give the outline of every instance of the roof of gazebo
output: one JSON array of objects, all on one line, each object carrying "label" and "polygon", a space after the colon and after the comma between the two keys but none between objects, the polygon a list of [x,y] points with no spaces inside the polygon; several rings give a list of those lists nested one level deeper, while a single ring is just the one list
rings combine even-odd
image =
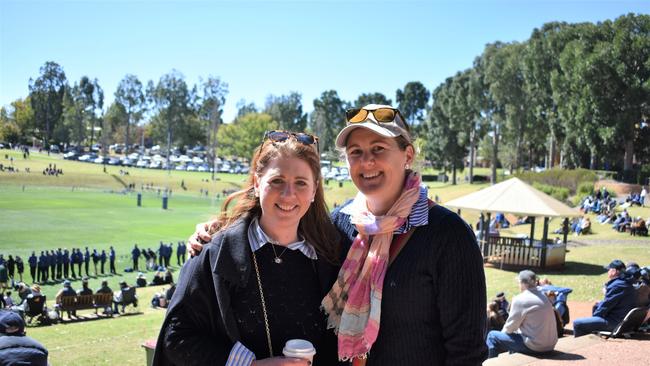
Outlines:
[{"label": "roof of gazebo", "polygon": [[509,213],[521,216],[546,217],[570,217],[582,215],[579,211],[570,207],[550,196],[538,190],[517,178],[512,178],[505,181],[478,191],[445,203],[444,206],[452,208],[472,210],[483,212],[498,213],[496,212]]}]

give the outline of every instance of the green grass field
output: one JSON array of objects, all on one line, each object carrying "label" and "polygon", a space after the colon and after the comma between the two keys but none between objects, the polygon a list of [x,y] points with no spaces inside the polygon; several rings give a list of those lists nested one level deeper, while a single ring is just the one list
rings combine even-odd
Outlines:
[{"label": "green grass field", "polygon": [[[135,273],[125,273],[123,269],[131,266],[129,253],[135,242],[141,247],[156,249],[160,240],[166,243],[184,240],[193,232],[196,223],[207,220],[219,210],[221,201],[199,195],[202,189],[214,193],[226,189],[236,189],[243,184],[245,176],[219,173],[217,181],[211,182],[209,173],[165,171],[128,168],[129,176],[119,175],[120,167],[108,167],[105,174],[101,165],[66,161],[57,156],[34,154],[26,161],[16,152],[0,149],[0,163],[6,166],[11,164],[4,154],[14,157],[13,165],[19,169],[19,173],[0,172],[0,253],[22,256],[25,261],[32,250],[85,247],[108,250],[111,245],[117,250],[118,275],[91,275],[90,288],[97,288],[102,279],[107,279],[114,290],[122,279],[135,282]],[[28,328],[28,333],[46,345],[50,352],[50,362],[54,365],[142,365],[145,359],[141,345],[144,340],[156,337],[165,312],[148,307],[154,291],[162,291],[161,287],[149,287],[137,290],[141,303],[136,314],[116,318]],[[568,299],[576,301],[593,301],[602,297],[600,289],[605,279],[603,265],[615,258],[634,260],[643,265],[650,264],[650,239],[641,238],[616,244],[616,239],[630,239],[630,235],[617,233],[608,227],[595,224],[593,238],[614,240],[614,245],[572,247],[567,255],[567,266],[563,271],[539,273],[550,278],[555,284],[574,288]],[[486,267],[488,297],[505,290],[509,298],[516,293],[515,272]],[[450,184],[430,183],[430,197],[438,195],[442,203],[482,188],[487,185]],[[346,181],[341,188],[335,181],[325,187],[329,206],[341,203],[355,194],[354,186]],[[145,184],[151,184],[155,189],[143,192],[143,207],[136,207],[136,193],[123,193],[124,184],[134,183],[138,189]],[[157,187],[169,187],[173,190],[168,210],[163,210]],[[60,177],[44,176],[40,173],[50,162],[65,170]],[[50,305],[61,284],[51,283],[42,287]],[[531,228],[524,224],[504,233],[527,233]],[[634,208],[632,215],[650,216],[650,208]],[[462,212],[468,222],[475,223],[476,213]],[[172,258],[173,269],[177,270],[175,254]],[[31,282],[27,271],[25,281]],[[551,229],[560,224],[552,222]],[[72,286],[81,287],[76,280]],[[32,173],[24,172],[28,166]],[[542,225],[538,223],[539,236]]]}]

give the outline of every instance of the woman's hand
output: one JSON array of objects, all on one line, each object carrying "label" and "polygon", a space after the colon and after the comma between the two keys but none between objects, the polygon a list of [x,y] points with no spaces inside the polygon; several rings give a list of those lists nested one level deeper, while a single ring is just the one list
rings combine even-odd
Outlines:
[{"label": "woman's hand", "polygon": [[210,229],[216,227],[217,223],[217,220],[213,220],[208,222],[197,224],[195,233],[191,235],[188,239],[189,247],[189,252],[190,256],[196,256],[201,252],[203,245],[211,241]]},{"label": "woman's hand", "polygon": [[275,357],[259,360],[253,361],[251,366],[307,366],[311,365],[311,362],[305,359],[300,358],[288,357]]}]

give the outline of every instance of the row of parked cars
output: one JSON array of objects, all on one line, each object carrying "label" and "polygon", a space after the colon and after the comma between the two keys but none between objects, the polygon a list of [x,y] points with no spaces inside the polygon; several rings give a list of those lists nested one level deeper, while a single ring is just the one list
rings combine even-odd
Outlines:
[{"label": "row of parked cars", "polygon": [[[181,171],[188,171],[211,172],[215,169],[202,158],[197,156],[191,157],[184,155],[172,155],[169,159],[169,167],[165,157],[158,154],[152,155],[145,155],[137,153],[132,153],[126,156],[119,157],[115,156],[102,156],[94,152],[86,153],[80,153],[76,151],[71,151],[63,155],[64,159],[99,164],[105,164],[117,166],[133,167],[153,169],[171,169]],[[249,171],[249,166],[235,161],[217,159],[217,172],[239,174],[247,174]]]},{"label": "row of parked cars", "polygon": [[332,167],[321,167],[321,173],[325,179],[330,179],[338,181],[351,180],[348,168],[346,167],[337,167],[332,166]]}]

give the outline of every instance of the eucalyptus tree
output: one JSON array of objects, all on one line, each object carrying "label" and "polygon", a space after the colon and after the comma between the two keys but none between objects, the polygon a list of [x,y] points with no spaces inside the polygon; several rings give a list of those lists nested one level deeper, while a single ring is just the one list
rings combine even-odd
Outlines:
[{"label": "eucalyptus tree", "polygon": [[201,85],[202,93],[199,99],[199,117],[207,122],[206,141],[208,148],[208,157],[213,167],[212,176],[213,181],[216,168],[216,154],[218,143],[218,133],[220,125],[223,123],[222,119],[223,109],[228,91],[228,85],[219,78],[210,76],[205,81],[201,80]]},{"label": "eucalyptus tree", "polygon": [[254,103],[255,102],[248,102],[247,103],[245,99],[240,99],[237,103],[237,107],[238,111],[237,114],[237,118],[239,118],[249,113],[257,113],[258,109]]},{"label": "eucalyptus tree", "polygon": [[154,116],[151,123],[154,137],[159,140],[166,140],[167,146],[168,167],[170,166],[169,159],[172,143],[176,142],[181,143],[187,142],[184,137],[187,133],[188,121],[193,113],[193,96],[184,79],[184,75],[175,70],[162,76],[157,84],[150,81],[147,88],[147,97],[153,106]]},{"label": "eucalyptus tree", "polygon": [[403,89],[396,89],[396,101],[400,110],[416,134],[419,133],[419,125],[424,119],[428,101],[430,97],[430,93],[422,83],[418,81],[407,82]]},{"label": "eucalyptus tree", "polygon": [[302,99],[302,95],[297,92],[291,92],[287,95],[282,95],[278,96],[270,95],[267,97],[265,107],[263,113],[266,113],[272,116],[273,120],[278,121],[280,129],[292,131],[304,131],[307,126],[307,114],[303,112]]},{"label": "eucalyptus tree", "polygon": [[49,149],[49,143],[51,139],[53,130],[60,121],[63,111],[63,98],[67,84],[67,80],[63,69],[56,62],[48,61],[40,69],[40,76],[34,80],[30,78],[29,83],[30,99],[35,121],[36,128],[34,132],[37,137],[42,138],[46,149]]},{"label": "eucalyptus tree", "polygon": [[320,138],[319,145],[321,151],[332,152],[335,150],[335,141],[338,131],[345,126],[345,113],[346,103],[340,98],[335,90],[329,90],[322,93],[320,97],[313,101],[314,109],[310,116],[310,129]]},{"label": "eucalyptus tree", "polygon": [[139,123],[146,111],[146,97],[143,85],[135,75],[127,74],[120,82],[115,93],[115,103],[120,105],[124,113],[125,118],[123,122],[125,129],[124,135],[125,153],[129,153],[131,146],[131,126]]},{"label": "eucalyptus tree", "polygon": [[84,109],[84,117],[87,118],[90,123],[90,146],[92,146],[94,142],[95,133],[95,122],[101,122],[104,97],[103,89],[100,86],[96,78],[92,81],[87,77],[85,76],[80,79],[79,85],[80,95]]},{"label": "eucalyptus tree", "polygon": [[392,105],[392,101],[383,94],[378,92],[372,93],[364,93],[360,95],[354,103],[354,107],[361,107],[370,104]]}]

